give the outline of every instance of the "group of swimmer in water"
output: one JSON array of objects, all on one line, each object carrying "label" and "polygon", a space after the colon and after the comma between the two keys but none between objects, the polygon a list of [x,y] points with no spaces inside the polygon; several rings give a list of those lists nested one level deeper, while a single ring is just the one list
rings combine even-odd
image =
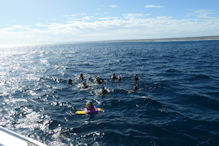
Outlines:
[{"label": "group of swimmer in water", "polygon": [[[85,110],[86,114],[96,113],[98,112],[98,108],[97,108],[93,105],[91,101],[87,101],[89,102],[86,102],[86,106]],[[83,81],[82,84],[82,88],[87,89],[85,88],[89,88],[89,87],[85,81],[84,82],[84,77],[82,73],[81,73],[79,77],[79,79]],[[114,80],[120,81],[122,80],[122,76],[121,75],[115,76],[117,75],[113,74],[112,73],[111,80],[112,80],[116,81]],[[95,83],[98,84],[102,84],[103,82],[103,80],[102,80],[97,76],[94,80]],[[104,86],[102,86],[101,93],[103,95],[107,94],[108,93],[108,89],[107,91]],[[138,76],[135,74],[134,73],[133,79],[136,83],[139,79]],[[72,79],[68,79],[68,84],[71,85],[73,84],[73,80]],[[138,90],[138,84],[135,84],[135,86],[133,86],[133,90]]]},{"label": "group of swimmer in water", "polygon": [[[81,73],[79,77],[79,79],[83,81],[82,84],[82,88],[87,89],[85,88],[89,88],[89,87],[85,81],[84,80],[84,75]],[[111,79],[115,81],[115,80],[120,81],[122,80],[122,76],[120,75],[116,76],[115,74],[112,74]],[[103,83],[103,79],[102,81],[98,76],[96,78],[95,76],[94,82],[97,84],[101,84]],[[137,75],[135,74],[134,73],[133,80],[137,82],[139,79]],[[102,93],[103,95],[107,93],[108,91],[106,90],[104,86],[102,88]],[[73,80],[72,79],[68,79],[68,84],[71,85],[73,84]],[[133,90],[137,90],[138,89],[138,85],[137,83],[134,87],[133,85]]]}]

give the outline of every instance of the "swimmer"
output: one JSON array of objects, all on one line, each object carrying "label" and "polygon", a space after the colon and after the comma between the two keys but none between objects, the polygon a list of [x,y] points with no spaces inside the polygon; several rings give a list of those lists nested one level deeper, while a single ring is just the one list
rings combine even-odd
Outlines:
[{"label": "swimmer", "polygon": [[95,79],[95,81],[97,84],[101,84],[102,83],[102,79],[101,81],[100,78],[97,76]]},{"label": "swimmer", "polygon": [[103,95],[107,94],[108,92],[105,88],[104,86],[103,86],[101,91]]},{"label": "swimmer", "polygon": [[118,79],[117,78],[113,72],[113,75],[111,77],[112,80]]},{"label": "swimmer", "polygon": [[81,73],[80,72],[80,77],[78,77],[82,80],[84,80],[83,74]]},{"label": "swimmer", "polygon": [[72,85],[72,79],[68,79],[68,84],[71,85]]},{"label": "swimmer", "polygon": [[133,85],[133,89],[134,91],[138,90],[138,85],[137,83],[134,87]]},{"label": "swimmer", "polygon": [[93,114],[98,113],[98,111],[100,111],[104,112],[101,108],[97,108],[97,107],[93,105],[91,101],[87,101],[86,104],[86,108],[82,111],[76,111],[75,113],[78,115]]},{"label": "swimmer", "polygon": [[98,109],[93,105],[91,101],[87,101],[89,102],[86,102],[86,106],[85,110],[86,114],[88,114],[97,113],[98,111]]},{"label": "swimmer", "polygon": [[129,89],[128,94],[130,94],[138,90],[138,84],[137,84],[131,88],[133,89],[131,90],[130,91]]},{"label": "swimmer", "polygon": [[83,84],[82,88],[88,88],[88,86],[85,81],[84,83],[83,81],[82,86]]},{"label": "swimmer", "polygon": [[122,77],[120,74],[117,78],[119,82],[120,80],[121,82]]},{"label": "swimmer", "polygon": [[135,73],[134,75],[134,80],[137,81],[140,79],[138,77]]}]

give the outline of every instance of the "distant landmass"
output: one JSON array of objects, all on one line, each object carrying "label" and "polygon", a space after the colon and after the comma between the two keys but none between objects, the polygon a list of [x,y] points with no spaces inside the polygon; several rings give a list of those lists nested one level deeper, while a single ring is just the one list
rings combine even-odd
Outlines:
[{"label": "distant landmass", "polygon": [[194,41],[209,40],[219,40],[219,36],[201,36],[197,37],[187,37],[171,38],[164,38],[148,39],[138,39],[122,40],[117,40],[105,41],[108,42],[156,42],[171,41]]}]

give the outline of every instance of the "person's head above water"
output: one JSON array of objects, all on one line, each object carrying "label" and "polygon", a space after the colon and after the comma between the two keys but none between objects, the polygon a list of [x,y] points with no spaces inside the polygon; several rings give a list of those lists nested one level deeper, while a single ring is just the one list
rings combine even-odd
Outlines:
[{"label": "person's head above water", "polygon": [[94,105],[93,105],[92,101],[87,101],[86,103],[86,107],[89,111],[90,110],[94,109]]},{"label": "person's head above water", "polygon": [[71,85],[72,85],[72,79],[68,79],[68,84]]},{"label": "person's head above water", "polygon": [[82,86],[83,84],[82,88],[88,88],[88,84],[87,86],[86,82],[82,82]]},{"label": "person's head above water", "polygon": [[121,82],[122,77],[120,74],[117,78],[119,82],[120,80]]},{"label": "person's head above water", "polygon": [[140,79],[138,77],[135,73],[134,75],[134,80],[136,81]]},{"label": "person's head above water", "polygon": [[111,77],[111,79],[116,79],[116,76],[114,72]]},{"label": "person's head above water", "polygon": [[102,91],[101,91],[103,95],[108,93],[107,89],[105,89],[104,85],[102,88]]},{"label": "person's head above water", "polygon": [[97,76],[94,81],[99,84],[103,83],[102,82],[102,80],[99,80],[101,79]]},{"label": "person's head above water", "polygon": [[82,73],[80,73],[80,79],[82,79],[83,81],[84,78]]},{"label": "person's head above water", "polygon": [[86,103],[86,107],[87,105],[88,107],[93,105],[94,104],[90,101],[87,101]]},{"label": "person's head above water", "polygon": [[138,85],[137,83],[134,87],[133,85],[133,90],[138,90]]}]

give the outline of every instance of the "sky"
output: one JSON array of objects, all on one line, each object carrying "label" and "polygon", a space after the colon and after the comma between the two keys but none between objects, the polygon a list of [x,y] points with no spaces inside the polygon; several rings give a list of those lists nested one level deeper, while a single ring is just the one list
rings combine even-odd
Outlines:
[{"label": "sky", "polygon": [[68,43],[92,41],[115,40],[140,39],[167,38],[182,37],[209,36],[219,36],[219,0],[0,0],[0,46],[15,45],[33,45],[61,43]]}]

